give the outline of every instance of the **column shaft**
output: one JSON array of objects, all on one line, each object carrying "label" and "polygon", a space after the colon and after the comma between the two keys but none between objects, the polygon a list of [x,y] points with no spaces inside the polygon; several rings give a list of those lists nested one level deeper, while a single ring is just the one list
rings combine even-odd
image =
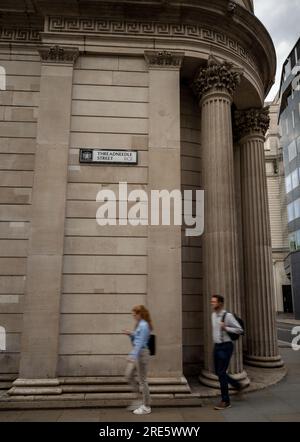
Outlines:
[{"label": "column shaft", "polygon": [[[205,202],[203,246],[203,274],[204,282],[203,287],[204,309],[204,367],[200,379],[204,384],[215,387],[219,386],[214,370],[212,355],[213,350],[211,316],[212,312],[210,301],[214,293],[225,297],[225,309],[236,314],[241,314],[240,295],[240,285],[238,255],[239,254],[237,224],[234,157],[232,129],[231,107],[233,94],[240,81],[240,74],[230,63],[221,62],[212,56],[208,60],[207,68],[201,68],[193,83],[193,88],[200,101],[202,116],[201,134],[202,138],[202,165],[203,187],[205,195]],[[235,352],[230,363],[230,372],[239,380],[249,383],[246,373],[243,369],[242,350],[242,344],[239,340],[235,345]]]},{"label": "column shaft", "polygon": [[[203,96],[202,103],[202,162],[203,186],[205,193],[205,225],[203,241],[204,281],[204,291],[205,331],[209,337],[205,342],[205,369],[211,373],[215,371],[212,363],[211,312],[210,300],[213,294],[222,294],[225,298],[228,311],[240,313],[240,298],[237,231],[236,218],[236,206],[234,184],[234,168],[231,111],[231,97],[225,89],[224,91],[213,91]],[[231,370],[232,374],[242,374],[243,368],[241,346],[240,341],[236,346],[236,351],[232,359]]]},{"label": "column shaft", "polygon": [[282,359],[278,356],[277,335],[275,322],[274,287],[272,265],[271,242],[269,211],[265,168],[264,137],[256,134],[243,137],[241,141],[242,202],[243,220],[243,231],[245,274],[246,308],[247,320],[247,354],[246,359],[248,364],[266,367],[273,367],[282,366]]}]

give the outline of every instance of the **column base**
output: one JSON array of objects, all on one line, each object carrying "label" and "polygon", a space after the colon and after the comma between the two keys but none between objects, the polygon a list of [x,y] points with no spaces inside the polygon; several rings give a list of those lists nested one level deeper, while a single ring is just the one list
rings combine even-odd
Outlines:
[{"label": "column base", "polygon": [[247,355],[246,354],[244,362],[246,365],[263,368],[279,368],[284,366],[284,361],[282,360],[280,355],[273,357],[264,357]]},{"label": "column base", "polygon": [[[214,374],[213,373],[206,370],[201,370],[201,373],[198,378],[201,383],[209,387],[219,389],[220,385],[218,377]],[[243,372],[236,374],[230,374],[231,377],[238,381],[245,387],[251,384],[247,374],[245,370]],[[234,390],[230,385],[229,387],[230,390]]]},{"label": "column base", "polygon": [[14,381],[12,386],[8,393],[9,395],[14,396],[20,396],[47,395],[58,395],[62,394],[62,389],[60,385],[60,381],[57,379],[23,379],[19,378]]}]

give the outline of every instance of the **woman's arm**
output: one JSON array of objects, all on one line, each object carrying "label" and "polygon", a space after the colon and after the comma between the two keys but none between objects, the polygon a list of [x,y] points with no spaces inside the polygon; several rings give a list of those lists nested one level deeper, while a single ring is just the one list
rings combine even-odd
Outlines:
[{"label": "woman's arm", "polygon": [[144,322],[138,326],[138,333],[135,334],[134,344],[134,348],[133,349],[130,353],[130,357],[131,357],[136,360],[138,357],[143,347],[148,344],[150,332],[149,326],[147,322]]}]

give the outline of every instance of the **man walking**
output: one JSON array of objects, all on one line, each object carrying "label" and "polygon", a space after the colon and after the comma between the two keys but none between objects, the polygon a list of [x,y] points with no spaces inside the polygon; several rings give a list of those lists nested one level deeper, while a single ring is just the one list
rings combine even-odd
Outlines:
[{"label": "man walking", "polygon": [[243,388],[242,384],[228,375],[227,371],[234,348],[232,340],[228,333],[243,334],[243,329],[232,314],[224,310],[224,297],[220,295],[213,295],[211,299],[211,304],[213,309],[212,318],[212,327],[214,346],[214,358],[215,372],[219,379],[222,399],[220,403],[214,408],[217,410],[222,410],[231,407],[228,388],[228,384],[231,384],[235,389],[239,391]]}]

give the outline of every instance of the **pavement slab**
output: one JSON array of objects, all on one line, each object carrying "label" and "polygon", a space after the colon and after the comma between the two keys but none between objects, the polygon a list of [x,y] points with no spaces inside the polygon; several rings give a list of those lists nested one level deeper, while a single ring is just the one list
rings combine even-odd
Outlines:
[{"label": "pavement slab", "polygon": [[[232,408],[220,411],[212,409],[219,398],[219,391],[216,390],[214,397],[203,400],[202,406],[157,406],[152,408],[152,413],[145,416],[137,416],[124,407],[85,408],[45,409],[11,410],[0,410],[0,422],[38,422],[42,421],[53,422],[144,422],[232,422],[300,422],[300,353],[288,348],[281,348],[281,354],[286,363],[288,373],[286,377],[275,385],[253,392],[240,395],[232,395]],[[261,369],[259,376],[259,382],[263,382],[267,372]]]}]

